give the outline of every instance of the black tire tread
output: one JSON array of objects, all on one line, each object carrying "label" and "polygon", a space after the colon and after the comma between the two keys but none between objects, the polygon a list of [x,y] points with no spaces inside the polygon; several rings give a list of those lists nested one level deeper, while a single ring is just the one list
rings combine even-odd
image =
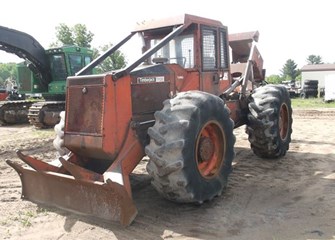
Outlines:
[{"label": "black tire tread", "polygon": [[230,140],[231,149],[227,151],[229,155],[225,163],[226,171],[231,170],[231,163],[234,156],[233,146],[235,142],[235,137],[233,134],[233,122],[229,117],[229,111],[222,99],[207,93],[196,91],[191,91],[178,94],[175,98],[164,101],[164,106],[162,110],[155,113],[156,122],[154,126],[148,129],[148,133],[151,139],[150,144],[146,146],[145,151],[150,159],[147,165],[147,170],[152,179],[152,185],[161,195],[170,200],[180,202],[194,202],[201,203],[204,201],[212,199],[214,196],[219,195],[226,184],[226,179],[222,180],[220,189],[206,194],[198,194],[197,192],[201,186],[194,186],[193,180],[188,176],[187,172],[191,166],[186,166],[184,155],[185,144],[189,141],[185,136],[185,131],[189,131],[190,125],[195,123],[190,121],[200,121],[193,116],[199,116],[201,110],[199,106],[211,106],[215,109],[221,109],[225,116],[229,118],[229,123],[227,127],[231,132]]},{"label": "black tire tread", "polygon": [[[252,95],[249,105],[249,109],[247,129],[249,142],[253,151],[257,156],[267,158],[277,158],[285,155],[289,148],[289,144],[291,140],[292,126],[292,108],[289,93],[285,87],[276,85],[266,85],[256,89]],[[289,121],[287,138],[283,141],[280,137],[278,121],[280,107],[283,102],[288,106]]]}]

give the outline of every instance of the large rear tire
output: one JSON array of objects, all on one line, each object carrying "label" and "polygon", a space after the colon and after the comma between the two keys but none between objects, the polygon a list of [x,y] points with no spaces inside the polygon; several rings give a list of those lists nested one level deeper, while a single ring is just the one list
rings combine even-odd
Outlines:
[{"label": "large rear tire", "polygon": [[291,141],[292,125],[292,111],[291,102],[288,91],[285,87],[276,85],[266,85],[256,89],[252,95],[249,105],[249,109],[247,129],[252,150],[257,156],[265,158],[277,158],[285,155],[289,147]]},{"label": "large rear tire", "polygon": [[155,113],[156,122],[154,126],[148,129],[148,133],[151,139],[150,144],[146,146],[145,151],[150,159],[146,169],[152,178],[152,184],[161,195],[170,200],[178,202],[190,202],[201,203],[214,197],[220,195],[227,183],[228,176],[231,171],[231,164],[234,157],[234,149],[235,137],[233,134],[233,122],[229,116],[229,110],[226,106],[224,101],[218,97],[210,94],[198,91],[191,91],[178,94],[174,99],[165,100],[163,109]]}]

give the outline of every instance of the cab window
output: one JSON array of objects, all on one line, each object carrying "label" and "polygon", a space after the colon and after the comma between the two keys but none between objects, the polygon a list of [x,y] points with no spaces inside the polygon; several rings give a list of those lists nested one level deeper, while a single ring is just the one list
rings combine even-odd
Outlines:
[{"label": "cab window", "polygon": [[53,79],[58,80],[62,80],[66,79],[68,75],[66,67],[65,58],[66,57],[62,54],[59,54],[55,55],[51,55],[50,58],[51,67],[52,71]]},{"label": "cab window", "polygon": [[209,70],[213,70],[217,69],[217,50],[216,52],[217,46],[217,40],[216,42],[217,36],[217,30],[206,27],[202,27],[201,35],[202,45],[202,66],[204,71]]},{"label": "cab window", "polygon": [[69,57],[70,68],[71,72],[70,74],[73,76],[81,69],[82,69],[83,65],[82,67],[82,59],[81,55],[78,55],[70,54]]},{"label": "cab window", "polygon": [[[152,59],[159,58],[165,59],[167,64],[168,63],[174,63],[178,64],[184,68],[193,68],[194,66],[194,36],[191,34],[187,34],[189,35],[184,35],[178,36],[173,39],[163,47],[155,53],[152,57]],[[160,40],[161,39],[152,39],[150,43],[152,47],[153,46],[156,45]]]}]

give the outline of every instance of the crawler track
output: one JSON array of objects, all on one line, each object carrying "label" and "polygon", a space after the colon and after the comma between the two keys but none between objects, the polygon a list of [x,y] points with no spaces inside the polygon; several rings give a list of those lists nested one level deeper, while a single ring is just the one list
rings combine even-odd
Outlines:
[{"label": "crawler track", "polygon": [[37,128],[48,128],[53,127],[59,122],[60,118],[59,116],[60,112],[65,110],[65,101],[46,101],[44,102],[37,102],[32,105],[29,109],[28,116],[29,122]]},{"label": "crawler track", "polygon": [[28,123],[28,113],[30,106],[34,103],[30,101],[21,100],[23,101],[1,101],[0,104],[0,125],[9,125],[23,123]]}]

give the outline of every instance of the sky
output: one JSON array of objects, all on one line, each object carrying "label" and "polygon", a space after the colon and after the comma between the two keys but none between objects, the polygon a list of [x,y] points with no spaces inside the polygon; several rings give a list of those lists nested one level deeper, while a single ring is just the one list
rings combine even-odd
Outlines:
[{"label": "sky", "polygon": [[[312,54],[321,56],[324,63],[335,63],[335,31],[333,31],[335,0],[307,0],[303,1],[293,0],[207,0],[203,1],[185,0],[170,0],[166,1],[148,0],[141,1],[131,0],[112,1],[108,0],[88,0],[84,1],[72,0],[43,1],[39,0],[24,0],[10,1],[1,2],[0,19],[0,25],[28,33],[38,40],[44,48],[48,48],[52,42],[56,42],[55,29],[61,22],[71,27],[78,23],[86,25],[87,29],[95,34],[92,43],[93,47],[98,47],[110,43],[115,44],[133,30],[137,22],[174,16],[185,13],[218,20],[228,27],[228,33],[246,32],[258,30],[260,34],[257,46],[262,54],[267,75],[280,74],[285,62],[289,59],[295,60],[299,69],[306,64],[307,57]],[[0,51],[0,62],[17,62],[22,61],[14,55]],[[124,49],[123,52],[128,60],[132,60],[133,49]]]}]

